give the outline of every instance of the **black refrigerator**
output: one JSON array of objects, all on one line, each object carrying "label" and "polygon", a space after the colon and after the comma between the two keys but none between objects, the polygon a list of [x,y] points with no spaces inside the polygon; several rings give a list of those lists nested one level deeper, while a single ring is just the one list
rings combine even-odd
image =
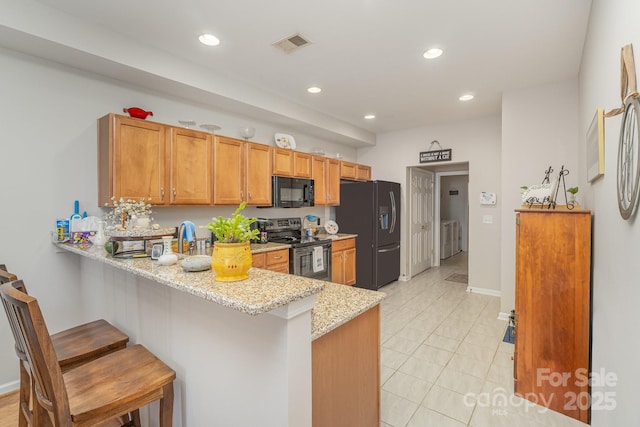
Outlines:
[{"label": "black refrigerator", "polygon": [[368,289],[376,290],[385,285],[398,279],[400,274],[400,183],[380,181],[369,181],[365,182],[345,182],[340,185],[340,205],[335,208],[336,220],[340,232],[357,234],[356,243],[356,282],[355,286]]}]

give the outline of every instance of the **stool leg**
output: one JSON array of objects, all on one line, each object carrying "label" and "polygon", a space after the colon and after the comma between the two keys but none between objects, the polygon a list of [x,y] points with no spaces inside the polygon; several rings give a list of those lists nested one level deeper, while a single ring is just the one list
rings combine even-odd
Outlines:
[{"label": "stool leg", "polygon": [[31,378],[24,366],[22,361],[20,361],[20,366],[19,370],[20,378],[19,401],[19,408],[18,427],[27,427],[29,423],[27,417],[27,413],[29,413],[29,407],[31,395]]},{"label": "stool leg", "polygon": [[172,425],[173,403],[174,399],[173,386],[173,382],[171,382],[163,387],[163,396],[160,400],[160,427],[171,427]]},{"label": "stool leg", "polygon": [[137,409],[130,413],[131,423],[132,426],[135,427],[141,427],[141,424],[139,410]]}]

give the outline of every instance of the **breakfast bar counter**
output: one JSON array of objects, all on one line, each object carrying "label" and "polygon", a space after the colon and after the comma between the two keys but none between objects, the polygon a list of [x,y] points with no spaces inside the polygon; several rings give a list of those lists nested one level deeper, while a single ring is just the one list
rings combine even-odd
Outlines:
[{"label": "breakfast bar counter", "polygon": [[[366,351],[374,363],[357,375],[379,378],[379,304],[386,294],[312,279],[254,268],[249,271],[250,278],[239,282],[215,282],[213,271],[185,272],[180,265],[160,266],[149,258],[120,259],[109,256],[104,250],[80,245],[58,244],[58,251],[80,255],[81,300],[88,321],[101,316],[130,335],[131,342],[145,345],[177,372],[174,417],[174,426],[222,425],[231,427],[247,425],[305,427],[328,425],[316,421],[316,410],[312,411],[312,376],[313,380],[313,409],[320,394],[330,396],[335,387],[325,388],[334,357],[344,358],[344,354],[332,349],[345,333],[359,335],[363,324],[369,332],[371,345]],[[367,402],[367,410],[377,417],[378,406],[375,394]],[[153,423],[154,410],[142,412],[143,420]],[[334,377],[341,378],[345,374],[334,372]],[[325,387],[322,391],[315,388],[319,384]]]}]

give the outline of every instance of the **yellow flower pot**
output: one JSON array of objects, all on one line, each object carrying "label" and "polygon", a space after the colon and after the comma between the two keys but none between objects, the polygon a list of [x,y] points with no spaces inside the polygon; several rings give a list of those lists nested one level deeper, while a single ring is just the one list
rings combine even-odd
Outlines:
[{"label": "yellow flower pot", "polygon": [[211,264],[213,270],[216,274],[213,280],[225,282],[238,281],[249,278],[248,271],[252,265],[252,257],[249,242],[239,243],[228,243],[214,242]]}]

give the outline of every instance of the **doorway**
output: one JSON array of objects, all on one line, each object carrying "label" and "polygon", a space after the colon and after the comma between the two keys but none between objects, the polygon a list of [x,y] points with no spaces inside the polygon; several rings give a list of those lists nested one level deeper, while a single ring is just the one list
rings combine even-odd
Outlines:
[{"label": "doorway", "polygon": [[[445,259],[454,253],[443,258],[442,249],[443,236],[441,230],[444,221],[449,224],[452,220],[457,224],[454,249],[457,253],[461,251],[468,252],[469,221],[468,214],[468,186],[469,166],[468,162],[440,166],[419,166],[407,168],[407,213],[406,217],[410,225],[407,232],[408,236],[407,257],[407,275],[408,279],[433,266],[440,266],[441,258]],[[454,237],[453,233],[449,237],[449,242],[454,244]],[[463,258],[468,259],[468,255]]]}]

